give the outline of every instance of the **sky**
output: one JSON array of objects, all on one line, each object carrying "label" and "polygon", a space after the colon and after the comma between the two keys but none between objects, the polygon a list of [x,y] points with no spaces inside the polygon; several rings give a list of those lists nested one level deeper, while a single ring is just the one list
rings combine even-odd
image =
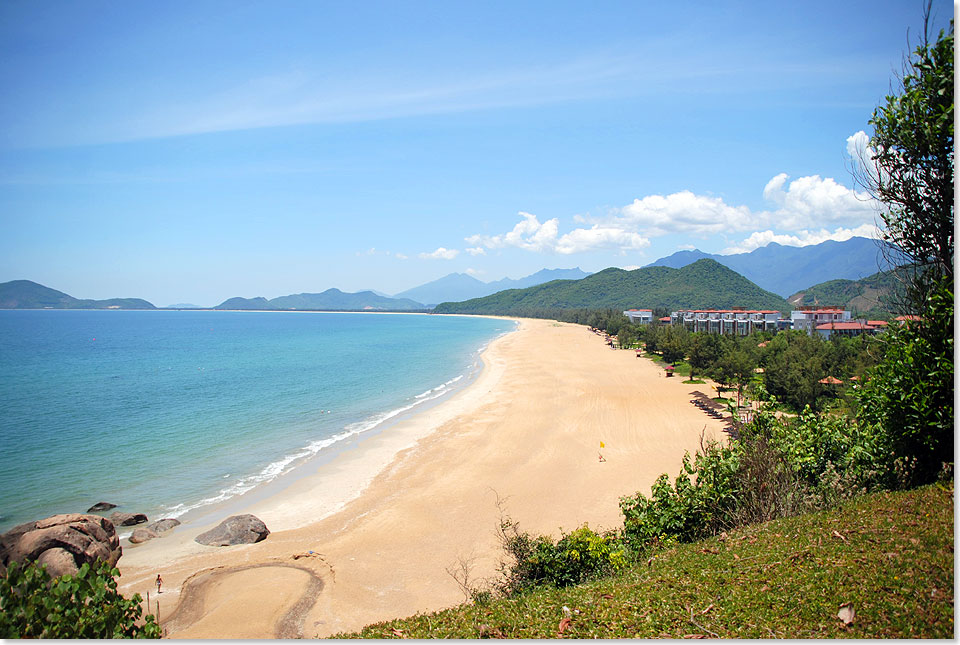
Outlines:
[{"label": "sky", "polygon": [[[876,233],[877,207],[855,184],[851,171],[871,132],[868,122],[922,31],[923,2],[902,0],[771,2],[454,2],[197,1],[133,2],[3,0],[0,11],[0,282],[26,278],[81,298],[142,297],[159,306],[185,302],[211,307],[230,297],[276,296],[334,288],[397,293],[456,271],[487,281],[525,276],[544,268],[636,268],[685,248],[720,254],[746,252],[772,242],[797,246]],[[933,27],[945,28],[955,12],[950,0],[935,0]]]}]

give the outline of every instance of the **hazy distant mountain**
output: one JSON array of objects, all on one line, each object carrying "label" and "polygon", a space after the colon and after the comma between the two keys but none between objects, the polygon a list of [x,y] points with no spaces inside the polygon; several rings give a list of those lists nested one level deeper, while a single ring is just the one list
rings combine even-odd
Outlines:
[{"label": "hazy distant mountain", "polygon": [[482,297],[507,289],[525,288],[558,279],[578,280],[590,275],[579,268],[571,269],[544,269],[533,274],[519,279],[506,278],[491,282],[484,282],[463,273],[454,273],[397,294],[394,297],[412,298],[417,301],[432,305],[442,302],[459,301]]},{"label": "hazy distant mountain", "polygon": [[496,289],[490,293],[507,289],[527,288],[555,280],[580,280],[592,274],[583,271],[578,267],[570,269],[543,269],[531,275],[515,280],[507,278],[486,284]]},{"label": "hazy distant mountain", "polygon": [[206,307],[201,306],[193,304],[185,303],[179,303],[177,304],[172,304],[165,307],[168,309],[205,309]]},{"label": "hazy distant mountain", "polygon": [[398,298],[409,298],[429,305],[450,300],[463,300],[490,294],[485,283],[465,273],[452,273],[443,277],[394,295]]},{"label": "hazy distant mountain", "polygon": [[228,299],[214,309],[247,310],[302,310],[347,311],[377,310],[382,311],[406,311],[427,309],[420,303],[412,300],[379,296],[369,290],[356,293],[346,293],[332,287],[321,293],[305,293],[282,296],[269,300],[262,297],[249,299],[237,297]]},{"label": "hazy distant mountain", "polygon": [[47,308],[58,309],[157,309],[154,305],[145,300],[134,298],[118,298],[103,300],[78,299],[64,293],[28,280],[16,280],[0,284],[0,309],[43,309]]},{"label": "hazy distant mountain", "polygon": [[702,259],[679,269],[657,266],[628,271],[616,268],[609,268],[579,280],[558,280],[523,289],[509,290],[469,301],[442,303],[435,308],[435,313],[464,313],[538,316],[559,309],[643,308],[694,309],[741,307],[789,312],[790,306],[782,297],[762,289],[739,274],[711,259]]},{"label": "hazy distant mountain", "polygon": [[761,287],[785,297],[795,293],[808,286],[836,279],[857,280],[892,267],[883,258],[877,242],[864,237],[855,237],[843,242],[827,241],[820,244],[801,247],[783,246],[775,242],[748,253],[725,255],[708,254],[698,250],[681,251],[660,259],[646,266],[663,266],[679,268],[703,258],[710,258],[737,272]]}]

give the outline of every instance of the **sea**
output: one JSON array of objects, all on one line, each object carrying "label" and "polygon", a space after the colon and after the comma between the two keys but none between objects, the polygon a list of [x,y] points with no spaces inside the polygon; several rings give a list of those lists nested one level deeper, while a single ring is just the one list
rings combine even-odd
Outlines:
[{"label": "sea", "polygon": [[119,505],[117,510],[146,513],[150,519],[175,518],[237,498],[374,433],[389,432],[391,422],[436,403],[468,384],[481,370],[480,352],[493,339],[516,328],[509,320],[446,316],[300,312],[0,310],[0,531],[57,513],[83,512],[100,500]]}]

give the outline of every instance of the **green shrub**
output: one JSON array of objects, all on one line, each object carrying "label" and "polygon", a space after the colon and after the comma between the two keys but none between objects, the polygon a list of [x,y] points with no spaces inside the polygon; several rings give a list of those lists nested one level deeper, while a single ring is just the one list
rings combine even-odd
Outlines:
[{"label": "green shrub", "polygon": [[52,580],[44,567],[32,563],[22,566],[18,563],[11,563],[0,582],[0,638],[88,639],[141,638],[159,638],[162,632],[151,614],[141,619],[141,598],[138,593],[128,600],[117,591],[115,577],[120,572],[101,560],[94,569],[84,563],[76,575],[65,575]]},{"label": "green shrub", "polygon": [[733,525],[739,490],[737,474],[740,462],[740,446],[735,442],[728,446],[715,442],[709,442],[697,452],[692,461],[689,454],[684,456],[682,469],[672,486],[666,474],[661,475],[653,485],[650,499],[641,493],[620,498],[620,506],[624,519],[625,537],[632,548],[639,550],[671,538],[681,541],[697,540]]},{"label": "green shrub", "polygon": [[577,584],[621,569],[626,562],[625,549],[617,533],[598,533],[589,528],[586,524],[570,533],[564,533],[556,543],[548,536],[535,536],[517,530],[517,525],[507,520],[501,527],[505,550],[512,560],[501,569],[505,578],[499,590],[508,595],[538,586],[546,585],[564,587]]},{"label": "green shrub", "polygon": [[884,355],[859,392],[859,417],[862,423],[876,428],[883,448],[883,463],[897,478],[890,485],[907,487],[935,481],[944,468],[944,464],[952,464],[954,456],[954,397],[953,330],[954,308],[952,282],[942,285],[929,296],[921,321],[893,327],[882,341]]}]

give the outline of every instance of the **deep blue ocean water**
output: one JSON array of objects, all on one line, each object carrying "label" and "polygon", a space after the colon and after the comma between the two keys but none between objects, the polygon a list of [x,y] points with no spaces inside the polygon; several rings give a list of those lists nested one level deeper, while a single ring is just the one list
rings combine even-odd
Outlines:
[{"label": "deep blue ocean water", "polygon": [[513,329],[511,321],[440,316],[257,312],[0,310],[0,532],[23,522],[62,512],[83,512],[96,501],[109,501],[129,512],[146,512],[151,519],[175,516],[237,496],[354,437],[370,431],[402,412],[414,410],[466,383],[479,367],[479,350],[493,338]]}]

